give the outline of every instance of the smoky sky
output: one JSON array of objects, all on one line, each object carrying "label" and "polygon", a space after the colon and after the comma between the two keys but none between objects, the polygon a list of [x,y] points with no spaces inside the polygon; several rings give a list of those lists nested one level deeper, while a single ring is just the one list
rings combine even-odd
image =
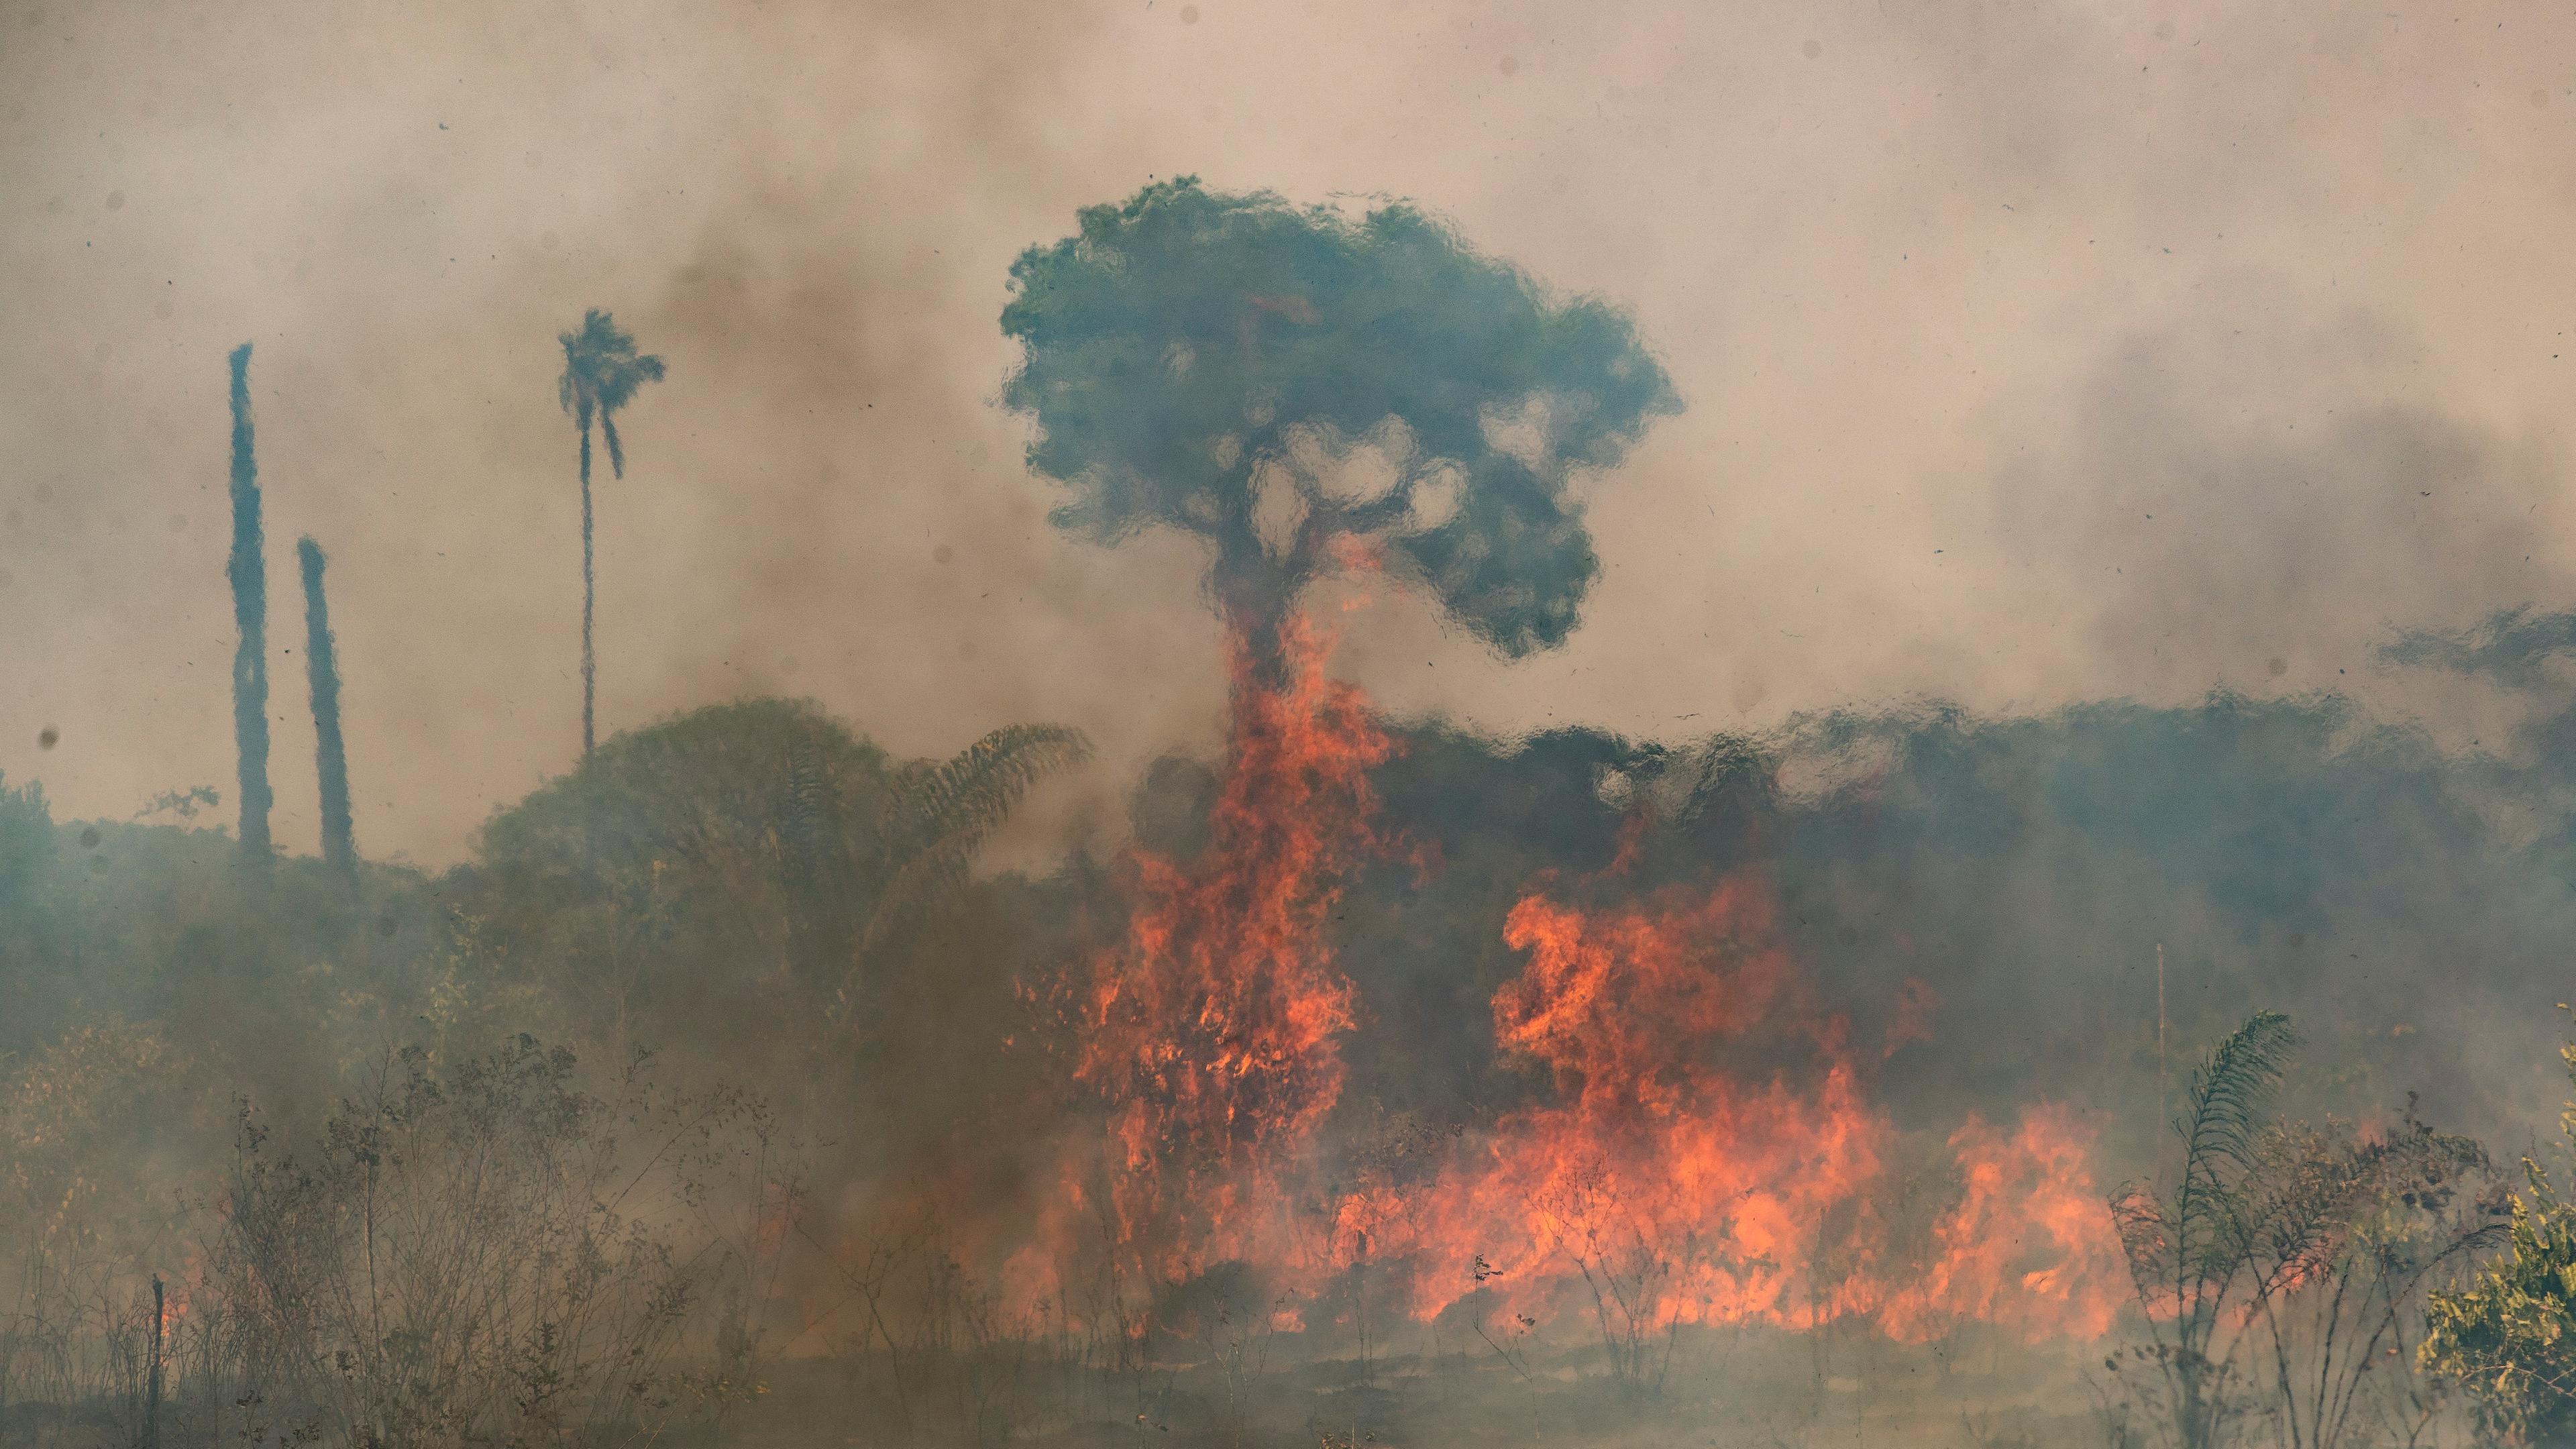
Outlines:
[{"label": "smoky sky", "polygon": [[[1342,666],[1401,712],[1451,711],[1501,732],[1579,721],[1668,737],[1765,724],[1834,704],[1937,695],[1988,710],[2342,687],[2385,712],[2450,711],[2465,743],[2485,737],[2476,709],[2379,661],[2386,639],[2574,595],[2561,437],[2574,20],[2525,7],[1991,4],[1023,4],[245,5],[0,3],[0,319],[0,771],[45,783],[61,816],[125,816],[161,790],[230,782],[224,353],[251,340],[273,598],[299,534],[329,550],[358,835],[370,851],[453,860],[491,809],[570,766],[579,746],[577,444],[555,401],[556,332],[603,306],[670,367],[622,416],[628,476],[600,485],[601,729],[751,692],[810,695],[900,752],[945,752],[1014,719],[1080,725],[1104,746],[1095,776],[1054,792],[1032,830],[1113,824],[1112,799],[1148,755],[1216,740],[1223,676],[1194,552],[1171,537],[1098,550],[1047,528],[1054,489],[1022,468],[1023,425],[995,404],[1014,355],[995,325],[1012,256],[1070,231],[1076,210],[1176,174],[1298,198],[1407,196],[1553,285],[1628,307],[1688,406],[1584,492],[1605,573],[1568,648],[1506,666],[1401,597],[1342,615]],[[312,850],[316,812],[295,631],[271,629],[280,844]]]}]

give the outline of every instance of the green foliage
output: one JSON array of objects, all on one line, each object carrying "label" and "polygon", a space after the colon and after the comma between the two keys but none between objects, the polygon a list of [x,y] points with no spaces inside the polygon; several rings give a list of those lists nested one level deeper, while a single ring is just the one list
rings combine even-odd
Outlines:
[{"label": "green foliage", "polygon": [[2285,1015],[2260,1011],[2212,1049],[2196,1068],[2172,1131],[2184,1152],[2179,1176],[2169,1197],[2145,1183],[2126,1184],[2110,1204],[2141,1312],[2142,1340],[2106,1361],[2115,1376],[2143,1371],[2161,1418],[2184,1449],[2232,1443],[2249,1418],[2265,1416],[2293,1447],[2326,1449],[2384,1432],[2416,1442],[2440,1408],[2440,1385],[2414,1382],[2399,1357],[2426,1288],[2488,1243],[2494,1234],[2480,1200],[2463,1192],[2487,1167],[2485,1151],[2475,1140],[2434,1131],[2408,1111],[2397,1129],[2366,1135],[2331,1119],[2325,1126],[2271,1120],[2267,1110],[2298,1040]]},{"label": "green foliage", "polygon": [[2138,1301],[2149,1326],[2151,1359],[2168,1392],[2170,1416],[2183,1449],[2203,1449],[2218,1442],[2232,1414],[2231,1392],[2248,1296],[2263,1286],[2254,1258],[2264,1225],[2259,1206],[2265,1192],[2255,1150],[2261,1109],[2276,1089],[2297,1038],[2286,1015],[2259,1011],[2210,1050],[2193,1072],[2183,1110],[2171,1125],[2184,1150],[2179,1179],[2170,1197],[2159,1197],[2153,1182],[2132,1181],[2113,1196],[2110,1207]]},{"label": "green foliage", "polygon": [[[2576,1205],[2566,1201],[2539,1162],[2525,1158],[2525,1189],[2512,1195],[2505,1251],[2483,1265],[2459,1290],[2431,1295],[2428,1332],[2418,1355],[2424,1368],[2458,1381],[2468,1393],[2484,1428],[2517,1444],[2556,1444],[2576,1435]],[[2576,1080],[2576,1043],[2561,1049],[2571,1080]],[[2563,1123],[2571,1142],[2576,1142],[2576,1104]]]},{"label": "green foliage", "polygon": [[212,787],[201,785],[159,792],[145,802],[131,818],[135,821],[145,821],[156,815],[167,814],[180,821],[193,821],[201,809],[213,808],[220,805],[220,793]]},{"label": "green foliage", "polygon": [[859,942],[859,959],[864,959],[895,930],[964,890],[973,858],[1030,788],[1045,778],[1089,759],[1089,742],[1080,732],[1060,726],[1014,725],[996,729],[947,762],[919,762],[900,772],[883,861],[890,868],[881,898]]},{"label": "green foliage", "polygon": [[804,701],[754,700],[696,710],[611,739],[586,763],[486,824],[471,881],[479,949],[558,984],[595,1028],[642,1015],[708,1041],[814,1022],[816,1004],[845,1022],[859,1004],[865,963],[956,895],[976,851],[1033,783],[1086,757],[1079,733],[1045,725],[999,729],[950,761],[897,763]]},{"label": "green foliage", "polygon": [[449,913],[428,877],[399,865],[363,862],[356,884],[311,857],[288,857],[247,878],[229,833],[177,823],[46,820],[40,793],[0,790],[0,1053],[38,1050],[66,1029],[109,1018],[168,1026],[218,1100],[231,1089],[294,1096],[333,1076],[357,1041],[416,1030],[436,981],[479,995],[478,972],[456,959]]},{"label": "green foliage", "polygon": [[56,841],[49,803],[40,782],[11,785],[0,774],[0,940],[35,923],[32,916],[44,902],[43,882],[54,853]]},{"label": "green foliage", "polygon": [[829,941],[839,909],[863,919],[883,881],[853,874],[854,863],[878,858],[896,796],[895,763],[805,702],[756,700],[698,710],[610,738],[581,766],[489,820],[463,887],[473,904],[475,948],[508,974],[545,983],[592,1029],[614,1033],[619,1022],[687,1022],[715,1037],[778,1020],[798,982],[840,975]]},{"label": "green foliage", "polygon": [[2239,1247],[2232,1235],[2241,1229],[2240,1189],[2256,1166],[2254,1147],[2264,1105],[2277,1090],[2298,1038],[2285,1014],[2260,1011],[2217,1045],[2193,1071],[2184,1110],[2173,1126],[2185,1147],[2183,1175],[2170,1225],[2176,1250],[2184,1255],[2183,1272],[2207,1276],[2218,1272]]},{"label": "green foliage", "polygon": [[2193,1072],[2183,1110],[2171,1125],[2184,1150],[2180,1178],[2170,1198],[2160,1198],[2149,1181],[2127,1183],[2112,1202],[2115,1219],[2142,1297],[2151,1297],[2150,1313],[2171,1312],[2186,1343],[2203,1344],[2237,1284],[2236,1273],[2251,1245],[2249,1237],[2262,1108],[2279,1085],[2285,1065],[2298,1040],[2286,1015],[2259,1012],[2210,1050]]},{"label": "green foliage", "polygon": [[[1071,533],[1110,544],[1152,525],[1182,529],[1216,544],[1218,602],[1240,618],[1276,618],[1344,535],[1378,538],[1458,622],[1514,657],[1563,642],[1599,566],[1566,486],[1568,470],[1614,467],[1653,417],[1679,408],[1668,381],[1622,314],[1598,299],[1555,299],[1510,265],[1478,254],[1439,221],[1400,203],[1355,218],[1262,193],[1229,196],[1185,178],[1149,186],[1125,203],[1084,209],[1076,235],[1019,257],[1001,326],[1026,352],[1003,397],[1038,425],[1029,466],[1073,490],[1053,519]],[[1392,476],[1357,481],[1338,468],[1360,441],[1375,444]],[[1293,487],[1296,505],[1265,540],[1264,486]]]},{"label": "green foliage", "polygon": [[2483,1427],[2515,1443],[2559,1443],[2576,1430],[2576,1217],[2534,1166],[2528,1193],[2513,1197],[2506,1251],[2457,1293],[2436,1295],[2430,1305],[2429,1332],[2420,1352],[2424,1367],[2459,1380],[2469,1391]]}]

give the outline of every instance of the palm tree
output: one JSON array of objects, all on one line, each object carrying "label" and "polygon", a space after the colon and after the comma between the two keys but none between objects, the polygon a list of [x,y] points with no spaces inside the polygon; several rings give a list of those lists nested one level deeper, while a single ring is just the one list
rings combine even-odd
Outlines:
[{"label": "palm tree", "polygon": [[595,745],[595,661],[593,634],[595,600],[593,504],[591,486],[592,426],[595,415],[606,441],[615,478],[623,479],[623,452],[613,418],[644,382],[662,380],[665,366],[657,356],[638,355],[633,337],[617,328],[607,311],[587,309],[581,328],[560,334],[566,365],[559,381],[559,402],[575,420],[579,432],[584,594],[582,633],[583,759],[590,759]]},{"label": "palm tree", "polygon": [[2266,1109],[2300,1040],[2284,1014],[2261,1010],[2211,1050],[2193,1074],[2182,1114],[2170,1125],[2183,1147],[2182,1173],[2169,1196],[2160,1196],[2154,1182],[2131,1182],[2114,1195],[2109,1206],[2152,1345],[2146,1355],[2166,1384],[2176,1441],[2185,1449],[2207,1449],[2220,1442],[2231,1410],[2231,1381],[2260,1305],[2245,1295],[2269,1291],[2259,1268],[2268,1237],[2260,1157]]}]

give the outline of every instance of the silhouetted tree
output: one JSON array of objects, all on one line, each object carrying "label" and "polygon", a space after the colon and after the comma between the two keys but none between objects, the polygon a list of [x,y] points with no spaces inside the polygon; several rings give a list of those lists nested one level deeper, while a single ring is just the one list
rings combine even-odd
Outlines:
[{"label": "silhouetted tree", "polygon": [[869,961],[893,933],[964,891],[973,859],[1035,783],[1089,759],[1089,740],[1077,730],[1055,725],[1012,725],[995,729],[946,762],[917,761],[899,769],[894,778],[895,791],[876,865],[885,883],[849,951],[849,971],[835,999],[835,1013],[845,1017],[854,1008]]},{"label": "silhouetted tree", "polygon": [[265,664],[265,586],[261,504],[247,376],[252,344],[243,343],[229,355],[232,424],[230,491],[233,530],[227,573],[233,595],[238,635],[233,681],[240,795],[240,846],[245,858],[258,864],[272,857],[269,815],[272,797],[268,776],[267,678]]},{"label": "silhouetted tree", "polygon": [[614,477],[623,478],[623,452],[613,418],[644,382],[662,380],[665,371],[660,357],[637,354],[633,337],[617,328],[608,312],[590,308],[580,328],[560,334],[566,361],[559,383],[559,402],[575,420],[579,431],[584,593],[582,633],[583,755],[588,759],[595,746],[595,661],[593,631],[595,597],[591,430],[595,416],[608,448]]},{"label": "silhouetted tree", "polygon": [[[611,737],[584,768],[557,779],[485,824],[477,849],[487,890],[474,908],[487,949],[542,970],[613,1019],[638,1010],[712,1034],[724,1013],[753,1007],[760,1030],[775,1031],[776,1019],[745,987],[757,977],[788,988],[783,1007],[804,1023],[849,1022],[870,985],[865,965],[890,961],[892,938],[955,899],[974,854],[1034,783],[1085,758],[1089,746],[1078,732],[1050,725],[1005,726],[947,761],[897,761],[805,702],[757,698],[704,708]],[[764,959],[777,974],[750,969]]]},{"label": "silhouetted tree", "polygon": [[1263,194],[1222,195],[1184,177],[1080,213],[1078,234],[1019,257],[1001,327],[1026,350],[1004,398],[1038,425],[1028,464],[1074,492],[1052,517],[1057,526],[1106,545],[1157,524],[1182,529],[1211,542],[1213,601],[1246,643],[1258,678],[1276,678],[1282,628],[1304,586],[1360,542],[1435,596],[1450,617],[1514,658],[1563,642],[1599,565],[1567,485],[1572,472],[1615,466],[1654,416],[1679,410],[1667,378],[1620,312],[1596,298],[1556,299],[1510,264],[1476,254],[1449,228],[1406,204],[1387,205],[1356,219]]},{"label": "silhouetted tree", "polygon": [[356,865],[348,775],[339,704],[340,684],[324,586],[325,552],[308,536],[299,539],[298,551],[306,608],[308,677],[316,737],[316,759],[320,800],[322,852],[327,865],[354,880]]}]

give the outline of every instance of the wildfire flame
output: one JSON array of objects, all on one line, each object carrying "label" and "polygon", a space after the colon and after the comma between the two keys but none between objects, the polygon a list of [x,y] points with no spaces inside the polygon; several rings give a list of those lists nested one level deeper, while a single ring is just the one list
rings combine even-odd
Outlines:
[{"label": "wildfire flame", "polygon": [[[1355,1026],[1355,988],[1334,963],[1330,926],[1347,872],[1381,849],[1367,773],[1393,749],[1356,689],[1323,674],[1324,637],[1303,621],[1288,631],[1286,683],[1261,688],[1238,638],[1230,764],[1206,849],[1188,863],[1140,853],[1132,859],[1133,914],[1121,943],[1090,963],[1077,1000],[1083,1042],[1072,1076],[1106,1108],[1103,1160],[1071,1163],[1040,1235],[1056,1241],[1013,1260],[1016,1272],[1055,1258],[1086,1213],[1101,1225],[1133,1280],[1172,1286],[1221,1262],[1241,1261],[1308,1299],[1361,1264],[1418,1319],[1461,1309],[1526,1324],[1584,1305],[1640,1333],[1682,1323],[1765,1323],[1797,1329],[1856,1314],[1901,1340],[1931,1340],[1964,1320],[2000,1323],[2033,1338],[2106,1332],[2116,1303],[2117,1249],[2089,1168],[2091,1134],[2072,1112],[2040,1104],[2007,1129],[1971,1117],[1948,1138],[1944,1165],[1920,1183],[1899,1170],[1901,1134],[1869,1097],[1844,1017],[1824,1009],[1776,933],[1768,890],[1750,879],[1591,907],[1533,890],[1508,913],[1503,938],[1526,962],[1491,1002],[1496,1046],[1545,1080],[1538,1101],[1442,1141],[1436,1157],[1401,1168],[1338,1157],[1322,1130],[1346,1086],[1339,1038]],[[1937,998],[1909,981],[1878,1059],[1928,1033]],[[1279,1307],[1273,1324],[1299,1327],[1295,1309]]]},{"label": "wildfire flame", "polygon": [[1133,858],[1136,904],[1123,945],[1095,962],[1081,1020],[1087,1039],[1074,1076],[1110,1101],[1114,1216],[1147,1267],[1169,1278],[1219,1258],[1251,1256],[1284,1192],[1283,1171],[1307,1157],[1318,1126],[1339,1100],[1346,1073],[1336,1038],[1352,1026],[1353,987],[1331,961],[1328,926],[1348,864],[1376,843],[1369,821],[1375,802],[1366,774],[1392,750],[1357,689],[1324,676],[1325,638],[1302,618],[1285,631],[1288,683],[1277,690],[1258,686],[1244,640],[1230,641],[1236,700],[1228,773],[1202,854],[1185,865],[1142,851]]}]

